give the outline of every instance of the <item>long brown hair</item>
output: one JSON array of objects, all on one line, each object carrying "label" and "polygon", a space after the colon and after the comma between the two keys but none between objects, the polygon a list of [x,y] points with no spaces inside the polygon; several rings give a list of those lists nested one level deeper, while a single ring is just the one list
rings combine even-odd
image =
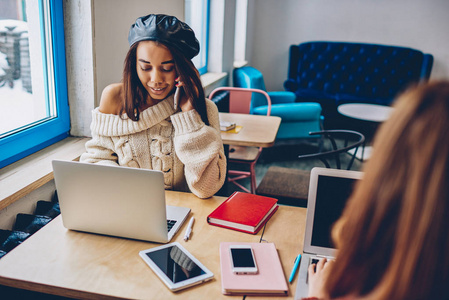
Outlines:
[{"label": "long brown hair", "polygon": [[[148,93],[140,81],[136,69],[136,57],[138,42],[131,46],[125,59],[123,74],[123,81],[124,101],[121,108],[120,115],[124,112],[134,121],[138,121],[140,114],[139,107],[146,103]],[[163,44],[172,53],[176,71],[181,80],[184,84],[183,88],[184,92],[194,108],[199,114],[206,125],[209,125],[206,106],[205,95],[199,73],[191,60],[187,58],[176,49],[167,45]]]},{"label": "long brown hair", "polygon": [[375,138],[373,155],[364,168],[364,177],[356,188],[343,213],[333,230],[333,238],[338,250],[337,258],[326,284],[326,289],[330,298],[334,298],[351,295],[362,298],[373,299],[449,299],[449,293],[449,214],[449,82],[439,81],[414,87],[399,97],[394,106],[394,112],[388,121],[383,124]]}]

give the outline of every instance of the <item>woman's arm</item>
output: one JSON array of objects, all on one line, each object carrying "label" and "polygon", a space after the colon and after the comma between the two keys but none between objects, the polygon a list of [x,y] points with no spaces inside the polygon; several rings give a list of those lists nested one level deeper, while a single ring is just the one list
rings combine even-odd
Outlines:
[{"label": "woman's arm", "polygon": [[93,135],[92,139],[86,142],[86,152],[82,154],[80,158],[80,162],[95,163],[106,165],[110,165],[117,166],[118,164],[118,158],[113,150],[113,144],[111,139],[109,138],[96,135]]},{"label": "woman's arm", "polygon": [[205,125],[198,113],[194,110],[179,113],[172,115],[171,119],[175,130],[174,145],[176,154],[186,168],[184,170],[187,183],[192,193],[202,198],[207,198],[213,196],[223,185],[226,175],[226,158],[224,152],[219,126],[218,109],[212,101],[206,100],[207,109],[210,126]]},{"label": "woman's arm", "polygon": [[118,165],[118,158],[114,150],[114,144],[111,137],[104,136],[98,133],[94,128],[101,127],[98,123],[102,123],[103,119],[97,116],[101,114],[110,114],[115,115],[119,114],[120,108],[120,103],[122,95],[122,83],[112,84],[106,87],[103,91],[101,96],[100,107],[92,112],[92,123],[91,127],[92,131],[92,139],[87,142],[85,146],[87,152],[81,155],[80,162],[97,163],[109,165]]}]

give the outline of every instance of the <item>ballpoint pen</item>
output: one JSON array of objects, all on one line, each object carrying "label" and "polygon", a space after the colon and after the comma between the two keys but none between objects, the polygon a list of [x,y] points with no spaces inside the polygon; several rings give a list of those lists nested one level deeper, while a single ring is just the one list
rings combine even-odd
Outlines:
[{"label": "ballpoint pen", "polygon": [[184,240],[186,241],[190,238],[191,230],[192,232],[192,227],[194,219],[194,218],[193,216],[190,220],[184,236]]},{"label": "ballpoint pen", "polygon": [[299,255],[296,257],[294,265],[289,278],[289,283],[292,283],[293,279],[294,276],[298,268],[301,258],[301,254],[297,254]]}]

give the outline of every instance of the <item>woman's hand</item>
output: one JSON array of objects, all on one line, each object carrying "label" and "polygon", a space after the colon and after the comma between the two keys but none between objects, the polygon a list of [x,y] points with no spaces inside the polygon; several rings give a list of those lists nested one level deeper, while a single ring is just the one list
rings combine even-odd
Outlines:
[{"label": "woman's hand", "polygon": [[333,260],[327,260],[326,258],[322,258],[317,264],[311,264],[308,269],[309,282],[309,286],[308,297],[316,297],[320,299],[327,299],[328,297],[324,289],[325,283],[329,275],[332,266],[334,262]]},{"label": "woman's hand", "polygon": [[184,91],[183,86],[184,86],[184,82],[180,81],[180,77],[179,77],[175,79],[176,83],[176,88],[179,89],[180,94],[181,92],[180,103],[178,103],[178,104],[182,111],[188,111],[194,109],[194,108],[191,102],[188,98]]}]

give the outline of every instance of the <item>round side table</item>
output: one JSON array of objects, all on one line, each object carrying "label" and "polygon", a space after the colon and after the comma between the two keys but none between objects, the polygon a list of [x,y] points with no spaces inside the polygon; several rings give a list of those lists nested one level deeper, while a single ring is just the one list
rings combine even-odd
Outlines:
[{"label": "round side table", "polygon": [[386,121],[389,117],[393,109],[392,107],[388,106],[374,104],[352,103],[345,104],[339,105],[337,109],[339,113],[345,116],[356,119],[367,121],[377,122],[380,123]]},{"label": "round side table", "polygon": [[[375,104],[355,103],[349,103],[345,104],[342,104],[337,107],[337,111],[342,115],[351,118],[359,120],[372,122],[376,123],[380,123],[386,121],[390,116],[393,110],[393,108],[389,106],[379,105]],[[361,154],[357,153],[356,157],[361,160],[367,159],[371,156],[372,146],[363,146]]]}]

